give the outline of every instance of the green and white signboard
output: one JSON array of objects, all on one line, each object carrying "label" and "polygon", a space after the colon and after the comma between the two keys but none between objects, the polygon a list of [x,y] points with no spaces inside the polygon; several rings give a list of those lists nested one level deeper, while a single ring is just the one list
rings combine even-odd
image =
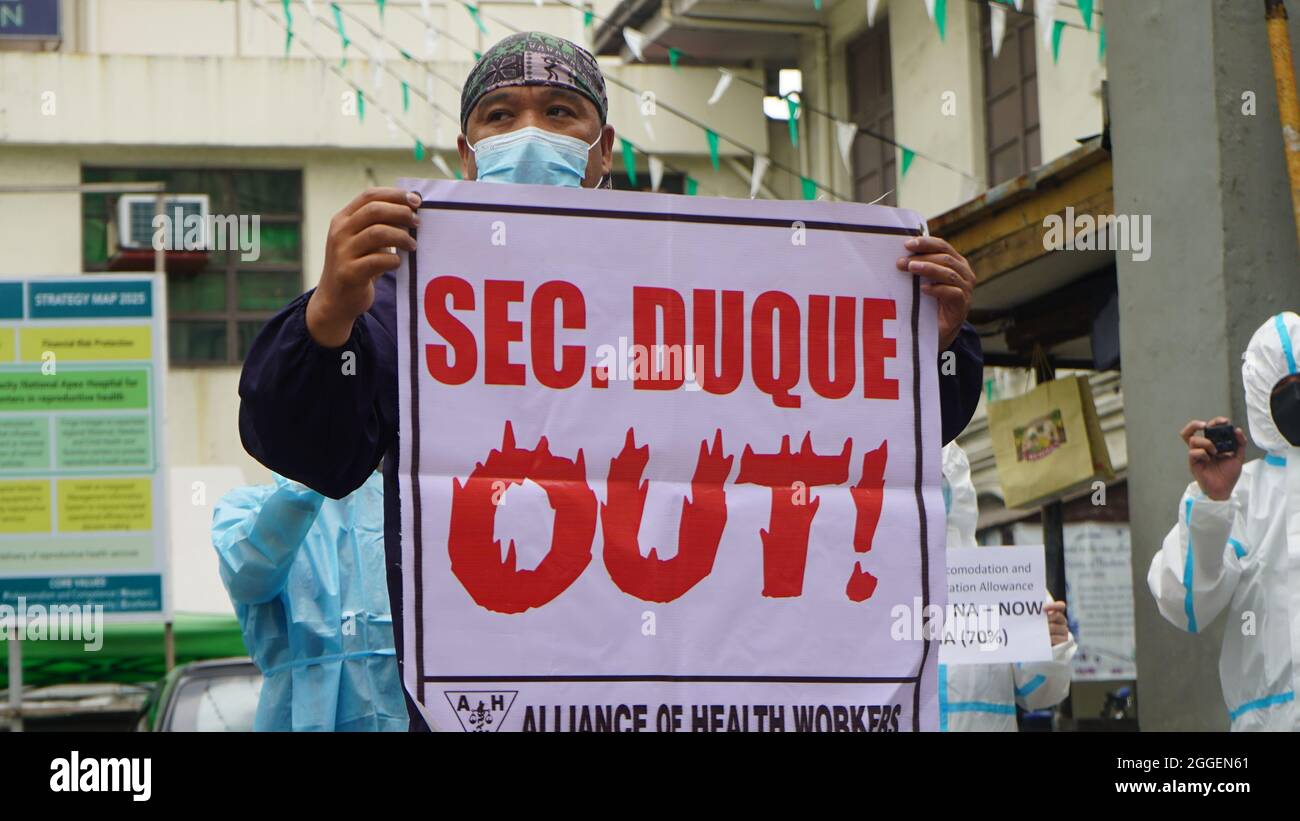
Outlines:
[{"label": "green and white signboard", "polygon": [[164,313],[155,281],[150,276],[91,276],[0,279],[0,605],[101,606],[107,618],[169,617],[167,591],[167,518],[163,444]]}]

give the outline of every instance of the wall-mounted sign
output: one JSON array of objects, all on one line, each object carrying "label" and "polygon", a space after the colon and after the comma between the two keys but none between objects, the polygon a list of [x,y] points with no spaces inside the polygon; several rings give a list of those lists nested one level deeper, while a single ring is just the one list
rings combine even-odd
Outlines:
[{"label": "wall-mounted sign", "polygon": [[0,39],[60,39],[59,4],[58,0],[0,0]]}]

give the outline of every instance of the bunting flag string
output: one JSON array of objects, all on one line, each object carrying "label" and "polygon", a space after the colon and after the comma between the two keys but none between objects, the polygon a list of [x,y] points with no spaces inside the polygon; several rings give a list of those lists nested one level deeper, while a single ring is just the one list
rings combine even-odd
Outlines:
[{"label": "bunting flag string", "polygon": [[[448,85],[458,94],[462,91],[460,84],[433,70],[429,63],[417,59],[400,47],[384,38],[362,19],[345,10],[341,13],[374,36],[392,47],[407,61],[426,69],[430,85],[432,78],[436,78]],[[412,92],[408,86],[408,93],[413,93],[445,117],[459,125],[459,118],[434,103],[431,87],[423,96],[417,91]],[[474,54],[476,60],[482,55],[467,44],[442,30],[439,34],[456,45]],[[680,174],[685,178],[689,176],[685,172],[665,164],[660,159],[660,177],[665,166],[675,174]],[[634,150],[652,157],[651,152],[644,150],[629,139],[628,142]],[[387,72],[401,79],[392,69],[388,67]],[[436,165],[440,155],[433,151]],[[407,10],[404,5],[396,8]],[[459,171],[454,175],[460,179]],[[698,189],[698,180],[695,185]]]},{"label": "bunting flag string", "polygon": [[[723,139],[752,156],[759,152],[732,137],[720,132],[681,110],[659,100],[656,106],[705,131],[710,150],[711,163],[715,172],[720,169],[719,150],[719,142]],[[605,77],[607,84],[616,86],[640,98],[643,92],[611,73],[607,73]],[[814,185],[841,200],[851,199],[842,195],[829,186],[812,179]],[[483,14],[489,19],[515,32],[522,31],[509,22],[495,16]],[[802,177],[799,173],[773,160],[771,166],[795,177]],[[564,0],[557,0],[563,4],[571,5]]]},{"label": "bunting flag string", "polygon": [[[893,145],[903,152],[902,173],[906,173],[912,162],[918,156],[942,166],[965,177],[973,179],[970,175],[897,142],[835,118],[831,115],[786,94],[787,108],[791,115],[789,125],[792,144],[798,146],[798,114],[805,109],[831,120],[834,125],[837,144],[846,167],[850,166],[853,140],[859,132]],[[760,156],[744,145],[671,107],[661,103],[665,109],[705,130],[710,149],[710,162],[716,171],[720,167],[719,144],[724,139],[755,156]],[[1037,13],[1047,20],[1046,11],[1052,15],[1051,35],[1048,43],[1053,49],[1054,59],[1059,59],[1061,30],[1069,25],[1064,20],[1055,20],[1056,4],[1055,0],[1044,0],[1039,4]],[[709,99],[708,104],[715,104],[724,95],[734,79],[739,76],[742,82],[761,88],[761,83],[719,68],[720,75],[718,83]],[[335,28],[339,33],[343,54],[340,65],[346,65],[347,57],[346,50],[351,41],[346,32],[342,18],[344,14],[351,17],[350,13],[341,11],[338,3],[330,3],[335,20]],[[623,37],[639,61],[644,61],[647,40],[642,32],[631,28],[630,35],[626,29]],[[928,5],[932,5],[936,25],[940,30],[941,37],[945,36],[946,22],[946,0],[929,0]],[[482,11],[480,7],[469,3],[463,3],[482,34],[487,32],[485,20],[489,15]],[[1095,10],[1092,2],[1081,0],[1079,10],[1086,26],[1090,31]],[[668,50],[669,62],[673,68],[677,68],[684,52],[670,46],[660,46]],[[409,112],[409,97],[411,90],[407,81],[402,78],[403,112]],[[815,190],[822,189],[834,194],[833,190],[803,175],[795,174],[801,181],[801,186],[811,182]],[[1099,59],[1104,56],[1105,44],[1105,28],[1103,24],[1096,30],[1099,37]],[[996,16],[1000,12],[1005,16],[1007,0],[990,3]],[[287,40],[292,37],[292,17],[287,15],[285,24]],[[597,17],[590,9],[583,9],[587,26]],[[451,85],[460,87],[429,69],[429,83],[434,76]],[[612,83],[635,93],[639,93],[629,85],[615,79]],[[662,169],[662,160],[649,152],[643,152]],[[376,85],[380,84],[384,66],[376,68]],[[424,65],[399,48],[404,58],[412,62]],[[304,0],[310,14],[316,19],[311,0]],[[364,96],[358,87],[359,108],[364,109]],[[689,186],[698,187],[698,181],[685,174]],[[796,173],[773,162],[772,166],[789,173]],[[428,33],[435,39],[438,35],[438,31],[431,26]],[[481,55],[478,51],[460,43],[474,54],[477,60]],[[629,178],[635,173],[635,147],[633,147],[633,165]],[[420,95],[430,104],[434,105],[431,95]],[[647,133],[653,138],[653,131],[646,121]],[[578,8],[565,0],[556,0],[562,4]],[[421,5],[427,12],[427,0],[422,0]],[[287,14],[290,0],[285,0],[284,5]],[[868,0],[870,5],[878,5],[878,0]],[[458,119],[444,111],[442,113],[454,120]],[[382,64],[382,56],[374,61]],[[261,7],[261,1],[255,0]],[[876,11],[868,7],[869,12]]]}]

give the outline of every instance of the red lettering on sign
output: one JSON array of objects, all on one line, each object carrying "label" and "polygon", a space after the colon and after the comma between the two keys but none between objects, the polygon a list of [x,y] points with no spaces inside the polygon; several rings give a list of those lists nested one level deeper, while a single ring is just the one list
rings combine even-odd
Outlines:
[{"label": "red lettering on sign", "polygon": [[[809,298],[808,364],[810,385],[817,394],[829,399],[841,399],[852,391],[855,380],[855,330],[854,326],[856,298],[847,296],[835,297],[835,314],[833,335],[830,325],[830,296],[814,295]],[[830,354],[832,346],[834,351],[834,378],[830,376]]]},{"label": "red lettering on sign", "polygon": [[884,337],[883,322],[896,318],[896,306],[894,300],[878,299],[863,299],[863,327],[864,396],[868,398],[898,400],[898,381],[884,377],[884,359],[896,357],[896,339]]},{"label": "red lettering on sign", "polygon": [[[474,310],[474,288],[464,279],[448,276],[432,278],[426,287],[424,297],[425,315],[432,329],[446,340],[448,345],[426,344],[426,362],[430,375],[437,381],[451,385],[463,384],[472,378],[477,368],[477,347],[472,331],[452,315],[447,307],[447,297],[451,298],[452,310]],[[454,354],[455,363],[450,362],[449,347]]]},{"label": "red lettering on sign", "polygon": [[[546,437],[541,437],[535,449],[516,448],[511,423],[506,422],[501,450],[492,450],[485,461],[476,465],[463,487],[454,477],[448,544],[452,572],[477,604],[498,613],[518,613],[545,605],[569,587],[590,563],[597,516],[597,499],[587,483],[582,449],[573,461],[550,453]],[[542,486],[555,513],[550,549],[534,570],[518,570],[515,545],[512,539],[504,562],[501,558],[500,542],[492,538],[497,506],[509,485],[520,484],[527,478]]]},{"label": "red lettering on sign", "polygon": [[742,455],[740,470],[736,482],[760,485],[771,489],[772,503],[768,531],[760,530],[764,561],[764,597],[793,597],[801,595],[807,556],[810,528],[821,500],[811,498],[811,487],[841,484],[847,481],[853,441],[848,438],[839,456],[825,456],[814,453],[809,433],[797,454],[790,451],[790,436],[783,436],[780,450],[773,454],[756,454],[747,444]]},{"label": "red lettering on sign", "polygon": [[509,362],[509,343],[522,341],[523,337],[523,322],[508,319],[509,304],[523,302],[524,284],[520,281],[508,281],[488,280],[484,282],[485,291],[484,326],[485,348],[485,380],[486,384],[511,385],[525,385],[525,365]]},{"label": "red lettering on sign", "polygon": [[[885,481],[884,477],[888,454],[886,440],[878,448],[864,454],[862,473],[859,483],[850,489],[857,513],[853,541],[855,552],[862,553],[870,552],[882,510]],[[861,569],[861,562],[855,562],[853,571],[846,587],[846,594],[850,600],[857,602],[864,601],[874,593],[878,581],[875,576]]]},{"label": "red lettering on sign", "polygon": [[565,389],[574,385],[581,379],[584,368],[585,347],[566,344],[561,350],[562,365],[557,369],[554,364],[555,356],[555,302],[561,303],[561,327],[572,330],[585,328],[585,300],[580,290],[574,284],[564,281],[554,280],[543,283],[534,292],[531,303],[531,357],[534,372],[539,382],[548,388]]},{"label": "red lettering on sign", "polygon": [[[684,384],[684,376],[681,367],[685,351],[685,308],[682,296],[672,289],[653,287],[633,287],[633,341],[648,357],[648,378],[643,378],[634,370],[634,388],[641,390],[675,390]],[[656,344],[662,344],[666,350],[673,350],[679,365],[677,374],[665,373],[661,366],[665,357],[657,353]],[[662,343],[657,342],[657,316],[660,312],[663,316],[664,338]]]},{"label": "red lettering on sign", "polygon": [[696,380],[705,391],[714,394],[729,394],[737,388],[744,374],[744,293],[739,291],[722,291],[721,343],[717,342],[718,324],[715,302],[716,290],[696,289],[693,294],[693,344],[702,349],[702,356]]},{"label": "red lettering on sign", "polygon": [[[756,299],[752,311],[752,335],[753,379],[758,388],[771,396],[775,406],[791,408],[800,407],[800,397],[789,393],[800,381],[800,313],[798,304],[790,295],[775,291],[766,291]],[[779,353],[779,364],[774,368],[774,347]],[[780,314],[779,324],[773,321],[773,314]]]},{"label": "red lettering on sign", "polygon": [[623,449],[611,462],[607,486],[608,501],[601,509],[602,532],[604,537],[604,561],[612,581],[623,591],[642,600],[666,603],[678,598],[711,573],[727,518],[725,483],[735,457],[723,455],[721,430],[716,431],[711,450],[705,440],[701,442],[689,499],[683,499],[678,532],[678,552],[672,558],[660,560],[656,548],[651,547],[648,556],[641,556],[638,535],[650,483],[640,481],[649,457],[649,445],[636,448],[633,429],[629,428]]}]

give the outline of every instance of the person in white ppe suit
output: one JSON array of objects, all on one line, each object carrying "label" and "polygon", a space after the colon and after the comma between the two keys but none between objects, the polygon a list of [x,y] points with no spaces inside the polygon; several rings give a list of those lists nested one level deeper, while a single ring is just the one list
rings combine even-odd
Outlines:
[{"label": "person in white ppe suit", "polygon": [[1250,436],[1266,457],[1244,463],[1245,434],[1236,427],[1237,449],[1232,453],[1220,453],[1204,434],[1207,425],[1227,424],[1229,419],[1190,420],[1180,433],[1187,445],[1192,478],[1178,505],[1178,521],[1153,559],[1146,579],[1162,615],[1176,627],[1195,634],[1209,625],[1225,610],[1229,611],[1220,658],[1220,681],[1233,731],[1300,729],[1294,704],[1300,645],[1300,478],[1300,380],[1296,358],[1300,332],[1300,317],[1289,311],[1270,318],[1253,335],[1244,354],[1242,372]]},{"label": "person in white ppe suit", "polygon": [[[1077,646],[1069,632],[1063,602],[1052,602],[1047,605],[1053,657],[1051,661],[1019,664],[945,664],[941,647],[939,671],[939,731],[1017,731],[1016,705],[1026,710],[1046,709],[1059,703],[1069,694],[1072,661]],[[968,458],[955,441],[943,447],[943,492],[947,517],[947,543],[949,547],[979,547],[975,535],[978,513],[976,489],[972,483]]]}]

